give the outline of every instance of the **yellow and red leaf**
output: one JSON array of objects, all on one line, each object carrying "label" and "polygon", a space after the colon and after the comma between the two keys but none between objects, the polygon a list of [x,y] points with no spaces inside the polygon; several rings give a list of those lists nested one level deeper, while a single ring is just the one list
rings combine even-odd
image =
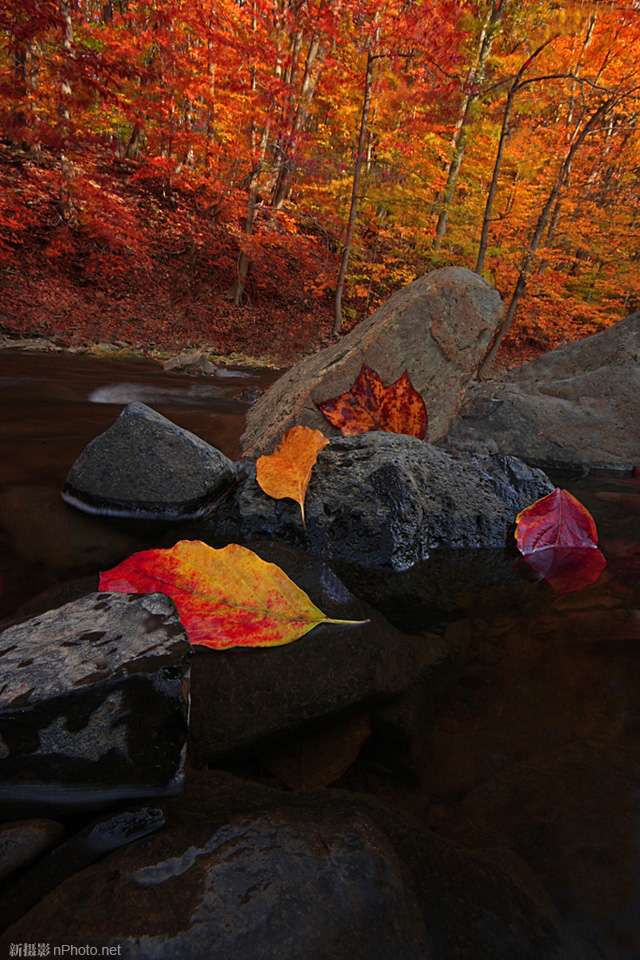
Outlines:
[{"label": "yellow and red leaf", "polygon": [[185,541],[177,542],[171,549],[152,549],[137,553],[110,570],[100,574],[100,590],[133,593],[161,592],[173,598],[191,643],[221,649],[237,646],[274,646],[289,643],[301,637],[321,623],[349,624],[358,622],[331,619],[315,606],[308,597],[277,565],[264,561],[252,551],[234,543],[220,549],[213,549],[202,541]]}]

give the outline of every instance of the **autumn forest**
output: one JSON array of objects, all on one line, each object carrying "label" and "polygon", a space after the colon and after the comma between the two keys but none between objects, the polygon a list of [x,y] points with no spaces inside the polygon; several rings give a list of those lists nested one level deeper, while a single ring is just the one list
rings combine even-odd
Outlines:
[{"label": "autumn forest", "polygon": [[640,3],[528,0],[31,0],[0,0],[0,330],[12,335],[49,337],[68,345],[105,340],[145,350],[201,345],[226,356],[255,356],[286,364],[351,328],[402,285],[440,266],[459,265],[476,271],[499,289],[507,308],[498,360],[510,364],[603,328],[640,308]]}]

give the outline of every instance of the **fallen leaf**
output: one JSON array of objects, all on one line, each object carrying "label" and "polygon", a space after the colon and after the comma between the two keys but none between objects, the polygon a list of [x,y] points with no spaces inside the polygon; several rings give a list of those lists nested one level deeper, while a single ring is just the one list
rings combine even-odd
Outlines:
[{"label": "fallen leaf", "polygon": [[407,371],[394,383],[385,387],[377,373],[363,363],[360,373],[349,392],[316,404],[324,416],[345,435],[359,434],[371,431],[383,431],[409,435],[422,439],[426,438],[428,421],[424,400],[412,385]]},{"label": "fallen leaf", "polygon": [[286,786],[293,790],[321,789],[338,780],[356,759],[362,746],[371,734],[369,715],[364,715],[348,719],[325,729],[289,740],[285,745],[272,749],[261,758],[264,766]]},{"label": "fallen leaf", "polygon": [[607,562],[597,546],[597,530],[593,518],[583,505],[567,491],[557,488],[552,493],[536,502],[519,513],[516,519],[516,537],[518,548],[527,563],[557,591],[562,593],[580,589],[594,582],[600,575]]},{"label": "fallen leaf", "polygon": [[274,499],[291,498],[300,504],[303,529],[305,526],[304,501],[312,470],[319,452],[330,442],[320,431],[303,426],[294,426],[286,432],[275,452],[268,456],[261,456],[256,463],[256,478],[259,485],[266,494]]},{"label": "fallen leaf", "polygon": [[173,598],[191,643],[221,649],[237,646],[274,646],[289,643],[301,637],[321,623],[350,624],[368,622],[331,619],[315,606],[308,597],[277,565],[264,561],[249,549],[233,544],[217,550],[200,541],[182,540],[169,549],[152,549],[137,553],[110,570],[100,574],[99,590],[132,593],[163,593]]},{"label": "fallen leaf", "polygon": [[583,505],[567,491],[557,487],[553,492],[521,511],[516,518],[516,538],[519,551],[525,556],[548,547],[573,547],[596,548],[597,540],[597,530],[593,518]]}]

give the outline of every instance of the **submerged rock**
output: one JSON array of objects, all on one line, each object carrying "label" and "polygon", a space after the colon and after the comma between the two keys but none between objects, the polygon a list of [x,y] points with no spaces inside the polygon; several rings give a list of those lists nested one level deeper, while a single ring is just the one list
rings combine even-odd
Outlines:
[{"label": "submerged rock", "polygon": [[8,628],[0,634],[0,658],[4,677],[0,693],[0,806],[32,804],[64,808],[93,806],[126,797],[167,795],[181,787],[187,728],[187,698],[190,648],[173,601],[162,594],[136,595],[96,593]]},{"label": "submerged rock", "polygon": [[68,503],[86,512],[120,517],[181,519],[197,516],[235,477],[235,465],[221,452],[190,432],[178,426],[139,401],[127,405],[113,425],[105,432],[91,441],[73,464],[67,476],[62,495]]},{"label": "submerged rock", "polygon": [[337,343],[300,362],[286,373],[260,398],[247,418],[247,427],[241,441],[245,455],[252,456],[271,452],[289,427],[298,424],[321,430],[328,438],[338,434],[317,408],[317,403],[349,391],[364,362],[378,373],[385,385],[395,381],[407,370],[413,385],[425,401],[429,418],[428,440],[434,441],[444,436],[463,399],[465,387],[480,363],[502,316],[502,303],[498,292],[476,274],[464,268],[448,267],[433,272],[400,289],[370,317]]},{"label": "submerged rock", "polygon": [[117,945],[120,956],[134,960],[185,960],[211,956],[219,960],[409,960],[487,960],[585,960],[593,955],[572,939],[522,863],[515,857],[468,852],[435,836],[424,824],[372,798],[336,790],[287,795],[219,773],[194,775],[185,796],[169,803],[167,829],[118,852],[63,883],[0,939],[0,947],[24,940]]},{"label": "submerged rock", "polygon": [[368,567],[390,566],[401,571],[426,558],[437,548],[504,547],[519,511],[554,489],[546,474],[512,457],[454,458],[438,448],[411,437],[379,432],[335,438],[319,454],[305,499],[306,531],[302,527],[299,506],[289,499],[275,500],[264,493],[255,480],[255,466],[248,465],[248,478],[234,490],[233,496],[218,509],[208,525],[209,535],[223,539],[243,538],[248,541],[267,538],[286,541],[328,561],[345,560]]},{"label": "submerged rock", "polygon": [[190,723],[190,754],[200,762],[213,763],[227,757],[259,748],[284,736],[313,729],[328,720],[375,707],[396,699],[410,686],[420,683],[425,697],[449,663],[448,648],[439,637],[425,633],[417,639],[399,633],[375,610],[355,598],[323,563],[288,546],[275,543],[257,543],[251,547],[262,559],[278,564],[328,617],[368,622],[350,625],[321,625],[293,643],[271,648],[237,648],[219,652],[196,646],[191,670],[192,700]]},{"label": "submerged rock", "polygon": [[551,469],[597,468],[627,471],[640,462],[640,311],[603,332],[557,348],[520,367],[500,375],[488,383],[473,384],[468,391],[463,408],[450,427],[446,440],[448,448],[461,451],[484,450],[520,457],[528,463]]}]

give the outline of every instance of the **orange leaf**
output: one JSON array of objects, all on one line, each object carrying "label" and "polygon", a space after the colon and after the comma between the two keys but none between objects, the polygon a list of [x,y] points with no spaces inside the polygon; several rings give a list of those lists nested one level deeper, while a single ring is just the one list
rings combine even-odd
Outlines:
[{"label": "orange leaf", "polygon": [[285,434],[273,455],[259,457],[256,466],[256,478],[259,485],[267,495],[276,499],[291,498],[300,504],[303,528],[305,527],[304,500],[312,469],[320,450],[330,442],[320,431],[303,426],[294,426]]},{"label": "orange leaf", "polygon": [[347,621],[328,618],[313,604],[305,593],[276,565],[264,561],[249,549],[233,544],[217,550],[200,541],[177,542],[171,549],[152,549],[135,554],[112,569],[100,575],[100,590],[133,593],[161,592],[173,598],[191,643],[222,649],[235,646],[275,646],[295,641],[321,623],[349,624],[368,621]]},{"label": "orange leaf", "polygon": [[394,383],[385,387],[375,371],[363,364],[360,372],[349,392],[317,404],[324,416],[345,435],[359,434],[377,430],[410,435],[424,440],[427,432],[427,413],[424,401],[412,385],[407,371]]},{"label": "orange leaf", "polygon": [[579,501],[564,489],[556,488],[552,493],[536,502],[519,513],[516,519],[516,537],[518,549],[532,568],[552,585],[557,592],[568,592],[585,587],[597,580],[606,565],[606,560],[596,545],[598,537],[595,523],[591,515]]}]

